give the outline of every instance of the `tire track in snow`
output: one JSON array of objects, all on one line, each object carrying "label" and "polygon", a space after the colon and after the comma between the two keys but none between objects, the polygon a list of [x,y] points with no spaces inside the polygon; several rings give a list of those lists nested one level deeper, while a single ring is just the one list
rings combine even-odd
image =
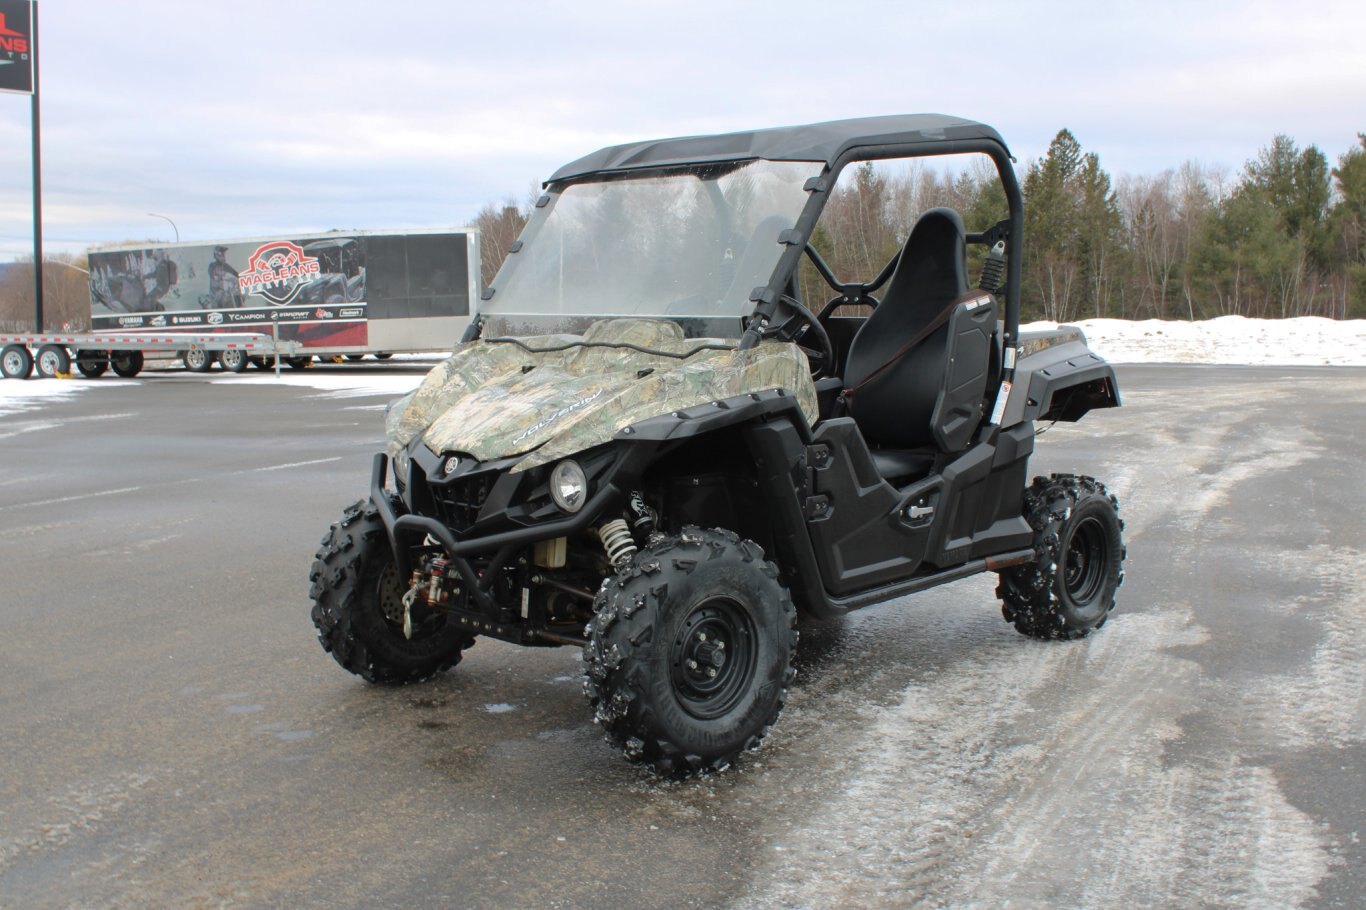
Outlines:
[{"label": "tire track in snow", "polygon": [[1182,734],[1172,719],[1198,706],[1198,665],[1161,649],[1199,644],[1206,638],[1184,611],[1117,616],[1101,634],[1068,646],[1003,639],[943,673],[907,687],[899,704],[883,709],[865,734],[854,775],[797,829],[776,841],[772,858],[737,907],[1017,907],[1177,905],[1291,907],[1313,897],[1313,885],[1327,872],[1327,860],[1312,820],[1285,802],[1270,773],[1223,754],[1201,764],[1167,767],[1166,744]]}]

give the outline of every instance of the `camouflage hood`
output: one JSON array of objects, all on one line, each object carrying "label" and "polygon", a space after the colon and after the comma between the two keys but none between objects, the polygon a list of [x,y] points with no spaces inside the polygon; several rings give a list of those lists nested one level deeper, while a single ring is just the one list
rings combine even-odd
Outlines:
[{"label": "camouflage hood", "polygon": [[451,357],[433,369],[415,392],[395,404],[386,420],[391,456],[421,434],[423,443],[435,453],[462,452],[484,461],[526,454],[513,471],[528,469],[609,441],[622,428],[660,414],[750,392],[781,388],[794,392],[809,422],[817,418],[816,396],[805,357],[794,345],[770,343],[739,351],[732,342],[715,339],[685,339],[678,324],[663,320],[617,319],[595,323],[583,336],[556,335],[471,342],[458,346]]}]

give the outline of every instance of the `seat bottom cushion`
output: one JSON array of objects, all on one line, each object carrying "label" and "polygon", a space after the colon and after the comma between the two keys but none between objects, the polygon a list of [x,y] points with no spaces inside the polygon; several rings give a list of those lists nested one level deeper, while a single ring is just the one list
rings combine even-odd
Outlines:
[{"label": "seat bottom cushion", "polygon": [[891,481],[922,476],[928,473],[933,467],[935,456],[934,450],[926,449],[910,449],[906,450],[888,449],[870,449],[872,458],[879,473],[885,480]]}]

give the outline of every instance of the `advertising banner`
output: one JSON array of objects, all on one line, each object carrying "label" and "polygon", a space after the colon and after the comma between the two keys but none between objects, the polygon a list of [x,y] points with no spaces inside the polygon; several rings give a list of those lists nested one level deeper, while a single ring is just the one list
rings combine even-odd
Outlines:
[{"label": "advertising banner", "polygon": [[315,238],[296,238],[89,252],[93,328],[98,331],[155,328],[273,333],[277,327],[280,340],[300,341],[306,347],[365,345],[367,338],[366,246],[364,237],[332,235]]},{"label": "advertising banner", "polygon": [[33,38],[33,4],[28,0],[0,0],[0,91],[5,91],[32,94],[34,90],[34,62],[36,55],[36,47]]}]

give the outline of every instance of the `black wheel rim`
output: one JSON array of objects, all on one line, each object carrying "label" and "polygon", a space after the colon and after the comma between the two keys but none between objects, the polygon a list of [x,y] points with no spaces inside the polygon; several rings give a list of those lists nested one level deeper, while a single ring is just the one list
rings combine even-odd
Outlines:
[{"label": "black wheel rim", "polygon": [[[399,637],[403,639],[404,616],[405,610],[403,599],[406,592],[393,562],[388,562],[376,582],[377,603],[385,624]],[[429,613],[420,602],[415,604],[411,612],[412,628],[412,641],[418,641],[439,631],[444,625],[444,615]]]},{"label": "black wheel rim", "polygon": [[1098,519],[1090,517],[1078,524],[1069,539],[1064,560],[1064,586],[1070,600],[1077,606],[1086,606],[1096,599],[1103,589],[1106,571],[1107,541],[1104,527]]},{"label": "black wheel rim", "polygon": [[757,639],[753,622],[746,610],[735,600],[725,597],[712,597],[694,606],[680,626],[671,648],[671,670],[674,692],[681,706],[691,715],[704,720],[722,716],[733,710],[745,697],[753,680],[757,654]]}]

